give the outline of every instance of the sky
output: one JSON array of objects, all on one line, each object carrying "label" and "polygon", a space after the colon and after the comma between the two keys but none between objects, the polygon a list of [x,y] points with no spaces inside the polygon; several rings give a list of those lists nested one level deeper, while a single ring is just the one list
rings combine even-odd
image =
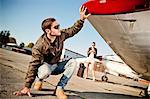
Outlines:
[{"label": "sky", "polygon": [[[80,18],[79,13],[79,9],[81,5],[87,1],[88,0],[0,0],[0,31],[3,30],[9,30],[11,35],[10,36],[16,38],[18,46],[21,42],[24,42],[26,46],[27,44],[31,42],[35,43],[39,37],[43,34],[43,32],[41,28],[41,22],[46,18],[50,17],[54,17],[60,25],[61,30],[62,29],[67,28],[71,26]],[[105,42],[99,34],[93,27],[89,22],[87,19],[84,24],[84,26],[80,32],[73,37],[66,40],[65,43],[64,48],[66,48],[81,54],[86,55],[89,47],[93,41],[96,42],[96,46],[98,50],[98,55],[109,55],[113,54],[113,52],[110,48]]]}]

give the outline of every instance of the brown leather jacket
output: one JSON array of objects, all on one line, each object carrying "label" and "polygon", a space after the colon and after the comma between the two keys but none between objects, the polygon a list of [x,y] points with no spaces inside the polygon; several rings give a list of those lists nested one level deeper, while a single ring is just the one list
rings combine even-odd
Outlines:
[{"label": "brown leather jacket", "polygon": [[66,29],[62,29],[61,31],[61,35],[57,37],[56,38],[54,42],[52,43],[50,43],[50,41],[47,37],[45,32],[39,39],[38,39],[36,43],[32,49],[32,59],[30,63],[29,64],[28,70],[25,80],[25,87],[31,88],[31,86],[35,79],[36,78],[39,66],[42,65],[43,62],[46,62],[50,64],[54,64],[58,62],[60,59],[60,57],[62,53],[63,45],[65,44],[63,44],[66,39],[73,36],[79,32],[83,26],[84,21],[80,20],[76,20],[78,21],[71,27]]}]

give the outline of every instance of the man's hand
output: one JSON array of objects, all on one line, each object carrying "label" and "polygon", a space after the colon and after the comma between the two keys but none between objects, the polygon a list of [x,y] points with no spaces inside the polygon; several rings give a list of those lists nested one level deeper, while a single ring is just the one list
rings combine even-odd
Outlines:
[{"label": "man's hand", "polygon": [[19,96],[28,95],[29,97],[33,97],[32,96],[30,92],[30,89],[26,87],[24,87],[21,91],[17,91],[13,93],[14,95]]},{"label": "man's hand", "polygon": [[89,14],[86,14],[87,10],[87,7],[86,9],[83,5],[80,9],[80,19],[84,21],[84,20],[88,18],[91,14],[87,13]]}]

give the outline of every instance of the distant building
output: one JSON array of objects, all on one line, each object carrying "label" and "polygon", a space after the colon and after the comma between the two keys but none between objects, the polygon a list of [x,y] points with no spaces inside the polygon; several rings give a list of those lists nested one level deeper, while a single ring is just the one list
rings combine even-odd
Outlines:
[{"label": "distant building", "polygon": [[9,42],[7,43],[12,43],[17,44],[16,39],[13,37],[9,37]]},{"label": "distant building", "polygon": [[8,50],[13,50],[11,49],[15,48],[19,46],[15,43],[7,43],[6,46],[2,46],[2,48],[4,48]]},{"label": "distant building", "polygon": [[66,60],[73,58],[83,58],[87,57],[83,55],[78,53],[65,48],[64,48],[62,52],[62,54],[61,58],[63,61]]}]

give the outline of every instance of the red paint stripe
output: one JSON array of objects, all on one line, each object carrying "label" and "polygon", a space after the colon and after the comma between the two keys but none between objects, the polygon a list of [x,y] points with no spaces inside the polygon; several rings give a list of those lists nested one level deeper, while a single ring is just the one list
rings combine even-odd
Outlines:
[{"label": "red paint stripe", "polygon": [[100,0],[89,0],[89,1],[83,4],[83,6],[87,7],[87,8],[89,12],[89,13],[94,14],[110,14],[121,13],[130,12],[134,11],[138,9],[138,7],[143,7],[143,9],[146,3],[146,0],[106,0],[106,3],[100,3]]}]

